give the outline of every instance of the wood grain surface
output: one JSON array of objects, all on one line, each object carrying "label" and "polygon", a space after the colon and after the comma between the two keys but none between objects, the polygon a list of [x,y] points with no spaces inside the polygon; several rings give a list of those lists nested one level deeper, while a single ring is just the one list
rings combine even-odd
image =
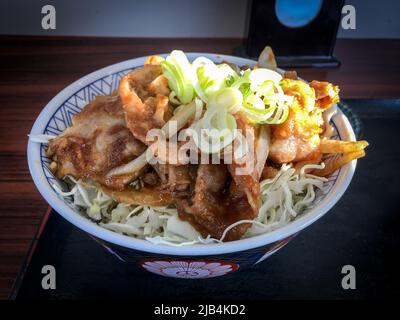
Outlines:
[{"label": "wood grain surface", "polygon": [[[25,258],[47,206],[32,182],[27,165],[26,157],[27,135],[40,111],[51,98],[70,83],[95,70],[120,61],[150,54],[165,52],[178,48],[186,51],[223,53],[230,54],[234,48],[241,45],[241,39],[139,39],[117,38],[0,36],[0,269],[0,298],[7,298],[16,276]],[[338,40],[335,53],[343,65],[338,69],[299,69],[299,75],[308,80],[316,79],[332,81],[340,86],[342,98],[400,98],[400,65],[399,60],[400,40]]]}]

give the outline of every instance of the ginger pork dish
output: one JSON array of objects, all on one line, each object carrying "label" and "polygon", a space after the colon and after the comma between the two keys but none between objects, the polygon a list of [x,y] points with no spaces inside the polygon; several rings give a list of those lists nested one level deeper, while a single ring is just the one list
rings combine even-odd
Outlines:
[{"label": "ginger pork dish", "polygon": [[53,185],[60,197],[68,197],[82,214],[104,228],[129,236],[163,244],[178,246],[239,240],[275,230],[289,223],[312,207],[318,191],[323,189],[330,175],[352,161],[365,155],[366,141],[343,141],[331,138],[334,131],[330,119],[334,114],[332,106],[339,102],[339,87],[331,83],[314,80],[309,83],[299,78],[295,71],[282,71],[277,68],[271,49],[267,46],[254,67],[234,65],[228,62],[216,63],[203,56],[190,62],[183,51],[175,50],[165,57],[149,56],[142,67],[134,69],[121,78],[118,89],[109,96],[97,96],[73,117],[71,126],[57,136],[29,137],[46,143],[46,156],[51,160],[50,167],[55,176],[66,183],[62,187]]}]

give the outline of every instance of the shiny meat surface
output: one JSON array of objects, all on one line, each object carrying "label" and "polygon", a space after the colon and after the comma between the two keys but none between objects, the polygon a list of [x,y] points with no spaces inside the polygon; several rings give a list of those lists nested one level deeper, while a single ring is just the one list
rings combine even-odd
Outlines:
[{"label": "shiny meat surface", "polygon": [[179,198],[184,197],[189,195],[190,186],[194,180],[195,170],[195,166],[184,165],[158,164],[152,166],[157,173],[161,181],[161,189],[170,192],[175,198]]},{"label": "shiny meat surface", "polygon": [[77,179],[91,179],[103,185],[116,189],[123,189],[125,185],[134,179],[138,173],[118,176],[119,177],[106,178],[106,173],[112,169],[132,160],[142,153],[145,149],[145,146],[133,136],[126,126],[124,114],[119,97],[99,96],[91,102],[78,114],[74,116],[72,126],[68,128],[60,135],[49,142],[47,154],[57,165],[55,174],[61,178],[67,175],[70,175]]},{"label": "shiny meat surface", "polygon": [[106,187],[102,187],[102,190],[116,201],[120,203],[131,204],[136,205],[159,206],[165,206],[173,204],[174,202],[173,198],[170,193],[163,190],[158,186],[153,186],[149,187],[145,186],[138,190],[130,186],[121,191],[111,189]]},{"label": "shiny meat surface", "polygon": [[332,84],[328,82],[322,82],[314,80],[310,83],[310,86],[314,89],[316,97],[316,106],[322,109],[326,109],[330,107],[334,104],[339,102],[339,87]]},{"label": "shiny meat surface", "polygon": [[172,115],[172,109],[169,103],[168,96],[170,92],[167,80],[162,74],[161,65],[151,65],[151,64],[134,70],[126,75],[120,82],[119,94],[123,103],[123,107],[126,113],[126,119],[127,125],[134,137],[148,145],[152,143],[145,140],[149,129],[161,128]]},{"label": "shiny meat surface", "polygon": [[[259,183],[260,175],[256,169],[256,162],[257,158],[256,153],[255,146],[249,145],[248,155],[245,158],[236,160],[233,156],[233,163],[227,165],[228,170],[232,176],[233,180],[237,187],[235,187],[235,193],[241,192],[247,196],[248,203],[252,208],[254,212],[258,212],[259,204],[259,198],[260,188]],[[235,116],[237,123],[237,128],[241,130],[246,137],[246,139],[255,142],[255,137],[256,135],[254,126],[249,124],[244,114],[238,112]],[[251,162],[251,166],[247,167],[245,166]]]},{"label": "shiny meat surface", "polygon": [[[188,221],[205,237],[209,235],[217,239],[221,238],[225,229],[230,225],[240,220],[247,219],[254,219],[258,209],[258,204],[256,212],[250,204],[245,191],[242,185],[236,184],[229,171],[226,165],[222,164],[202,164],[198,166],[197,175],[192,197],[185,199],[176,200],[179,214],[181,218]],[[250,225],[248,224],[240,224],[229,231],[223,241],[230,241],[239,239],[246,231]]]}]

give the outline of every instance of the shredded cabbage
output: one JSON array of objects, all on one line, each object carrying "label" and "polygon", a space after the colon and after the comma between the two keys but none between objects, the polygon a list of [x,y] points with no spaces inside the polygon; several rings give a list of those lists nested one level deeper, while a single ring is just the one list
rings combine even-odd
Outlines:
[{"label": "shredded cabbage", "polygon": [[289,165],[283,164],[277,175],[272,179],[263,180],[260,184],[261,194],[261,204],[258,216],[254,221],[260,223],[255,223],[248,230],[244,237],[248,237],[274,230],[283,226],[292,221],[306,209],[310,207],[315,198],[315,188],[322,189],[327,179],[323,177],[319,177],[305,172],[310,169],[321,169],[325,167],[324,164],[318,165],[304,165],[299,173]]},{"label": "shredded cabbage", "polygon": [[[260,185],[261,191],[261,204],[257,218],[253,220],[241,220],[227,227],[220,239],[208,237],[204,238],[188,222],[180,220],[177,210],[174,206],[164,207],[156,207],[140,205],[129,205],[121,203],[117,203],[93,185],[70,177],[67,178],[71,186],[70,191],[62,191],[58,185],[53,185],[56,192],[62,197],[72,197],[74,206],[79,209],[91,219],[106,229],[122,234],[146,240],[155,244],[163,244],[175,246],[216,243],[222,242],[229,230],[242,223],[248,223],[252,224],[243,237],[245,238],[272,231],[289,223],[295,219],[307,209],[311,207],[315,197],[315,189],[323,189],[326,179],[305,172],[310,169],[322,169],[325,165],[306,165],[298,172],[289,165],[284,164],[274,178],[261,181]],[[140,185],[140,180],[136,180],[135,185]]]}]

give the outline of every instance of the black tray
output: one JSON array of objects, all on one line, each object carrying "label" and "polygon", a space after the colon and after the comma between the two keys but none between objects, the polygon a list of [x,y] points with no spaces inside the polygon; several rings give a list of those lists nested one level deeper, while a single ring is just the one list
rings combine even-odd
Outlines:
[{"label": "black tray", "polygon": [[[264,262],[250,269],[223,277],[206,280],[185,280],[166,278],[133,268],[109,253],[86,234],[67,222],[55,212],[50,212],[44,220],[39,239],[33,246],[28,258],[16,282],[11,298],[18,299],[140,299],[227,299],[241,300],[250,299],[353,299],[372,298],[376,299],[400,297],[400,281],[398,275],[400,264],[398,257],[400,245],[400,218],[398,206],[400,176],[399,172],[400,100],[349,100],[345,103],[362,119],[357,125],[362,127],[359,132],[370,142],[366,158],[359,161],[354,179],[344,196],[329,213],[304,231],[285,247]],[[56,290],[44,290],[41,286],[42,275],[41,270],[44,265],[53,265],[56,270]],[[343,275],[341,271],[344,265],[353,265],[356,270],[356,290],[344,290],[341,285]]]}]

